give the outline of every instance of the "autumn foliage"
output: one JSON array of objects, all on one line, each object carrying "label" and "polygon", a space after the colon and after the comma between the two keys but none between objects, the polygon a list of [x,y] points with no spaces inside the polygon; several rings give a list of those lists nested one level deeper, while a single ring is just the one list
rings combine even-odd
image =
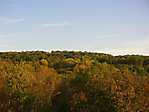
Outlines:
[{"label": "autumn foliage", "polygon": [[149,112],[149,57],[145,56],[113,56],[104,54],[83,52],[54,51],[50,53],[38,51],[34,52],[12,52],[0,53],[0,112]]}]

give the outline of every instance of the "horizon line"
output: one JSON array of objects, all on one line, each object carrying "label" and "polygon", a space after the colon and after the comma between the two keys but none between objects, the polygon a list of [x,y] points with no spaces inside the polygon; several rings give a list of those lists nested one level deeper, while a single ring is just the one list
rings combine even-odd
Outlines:
[{"label": "horizon line", "polygon": [[122,52],[123,51],[116,52],[115,50],[115,52],[108,50],[110,51],[96,50],[88,50],[74,49],[51,49],[47,50],[43,49],[34,49],[26,50],[28,49],[24,50],[26,49],[22,50],[0,50],[1,53],[6,52],[30,52],[34,51],[32,52],[36,51],[34,52],[39,51],[47,52],[51,53],[53,51],[62,51],[60,52],[65,51],[72,52],[70,51],[77,52],[82,52],[97,53],[101,53],[110,55],[115,56],[120,56],[133,55],[148,56],[149,56],[149,54],[147,53],[143,53],[139,52],[141,53],[129,51],[129,52],[124,51]]}]

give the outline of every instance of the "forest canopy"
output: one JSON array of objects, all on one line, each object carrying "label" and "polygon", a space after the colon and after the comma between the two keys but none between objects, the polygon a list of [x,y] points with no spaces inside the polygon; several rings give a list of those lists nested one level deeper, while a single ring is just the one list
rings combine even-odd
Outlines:
[{"label": "forest canopy", "polygon": [[108,54],[100,53],[83,52],[75,51],[54,51],[50,52],[38,51],[28,51],[24,52],[1,52],[0,55],[0,111],[5,112],[68,112],[149,112],[149,84],[149,56],[133,55],[117,56],[113,56]]}]

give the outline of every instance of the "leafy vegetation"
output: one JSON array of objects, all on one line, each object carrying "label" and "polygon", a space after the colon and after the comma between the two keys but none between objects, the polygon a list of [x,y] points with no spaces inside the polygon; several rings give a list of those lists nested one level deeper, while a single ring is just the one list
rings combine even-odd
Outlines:
[{"label": "leafy vegetation", "polygon": [[67,51],[52,51],[51,53],[40,51],[28,51],[26,52],[6,52],[0,53],[0,111],[3,112],[149,112],[149,56],[128,55],[124,56],[114,56],[106,54],[100,53],[81,52]]}]

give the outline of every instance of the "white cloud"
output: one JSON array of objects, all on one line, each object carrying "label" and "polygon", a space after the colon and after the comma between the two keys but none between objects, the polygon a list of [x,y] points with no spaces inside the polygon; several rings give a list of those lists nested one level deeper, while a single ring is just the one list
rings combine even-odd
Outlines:
[{"label": "white cloud", "polygon": [[48,23],[42,24],[42,26],[47,28],[48,27],[59,27],[68,26],[72,25],[68,22],[65,21],[61,23]]},{"label": "white cloud", "polygon": [[19,18],[5,17],[0,17],[0,23],[2,24],[6,24],[17,23],[25,21],[24,20],[24,18]]}]

